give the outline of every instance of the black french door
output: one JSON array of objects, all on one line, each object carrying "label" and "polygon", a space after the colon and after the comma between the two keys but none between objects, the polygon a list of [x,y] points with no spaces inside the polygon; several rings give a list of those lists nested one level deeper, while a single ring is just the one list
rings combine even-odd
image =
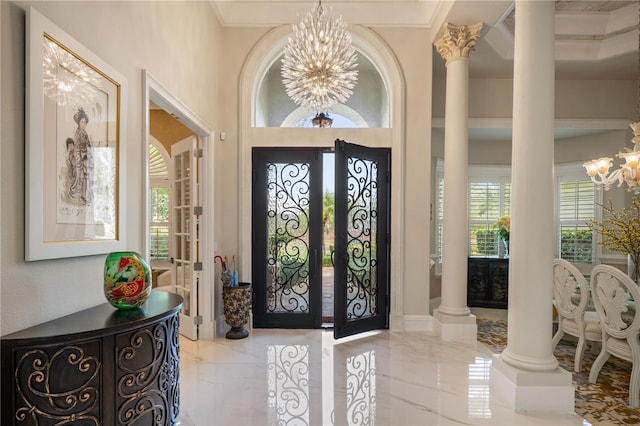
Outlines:
[{"label": "black french door", "polygon": [[335,153],[336,184],[335,189],[335,236],[334,337],[339,338],[371,330],[389,328],[389,309],[390,205],[390,150],[385,148],[370,148],[336,140]]},{"label": "black french door", "polygon": [[[321,328],[322,319],[323,155],[325,149],[309,148],[253,148],[252,226],[252,280],[254,292],[253,315],[255,328]],[[390,150],[368,148],[337,140],[335,148],[335,184],[334,311],[334,336],[338,338],[373,329],[388,328],[389,300],[389,232]]]},{"label": "black french door", "polygon": [[322,154],[316,149],[253,148],[252,228],[252,280],[254,292],[254,327],[273,328],[320,328],[322,309],[322,251]]}]

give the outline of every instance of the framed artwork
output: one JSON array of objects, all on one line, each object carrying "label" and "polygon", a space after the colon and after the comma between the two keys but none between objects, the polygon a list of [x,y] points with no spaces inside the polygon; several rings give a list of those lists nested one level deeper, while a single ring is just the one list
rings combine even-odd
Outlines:
[{"label": "framed artwork", "polygon": [[121,75],[86,48],[31,7],[27,12],[26,93],[25,204],[25,259],[29,261],[101,254],[125,249],[125,194],[124,190],[125,174],[124,141],[125,129],[126,81]]}]

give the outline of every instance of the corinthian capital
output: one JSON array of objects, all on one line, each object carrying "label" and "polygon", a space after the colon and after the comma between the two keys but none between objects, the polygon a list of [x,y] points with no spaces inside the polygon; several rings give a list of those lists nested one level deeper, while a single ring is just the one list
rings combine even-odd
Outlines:
[{"label": "corinthian capital", "polygon": [[437,50],[445,60],[447,64],[451,61],[461,58],[470,56],[471,52],[475,49],[475,45],[483,26],[482,22],[469,26],[458,26],[448,23],[443,26],[444,32],[442,36],[435,44]]}]

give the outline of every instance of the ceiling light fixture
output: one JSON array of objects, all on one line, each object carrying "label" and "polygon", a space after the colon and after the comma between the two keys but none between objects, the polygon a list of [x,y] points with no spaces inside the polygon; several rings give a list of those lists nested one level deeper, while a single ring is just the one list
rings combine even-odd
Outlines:
[{"label": "ceiling light fixture", "polygon": [[319,127],[323,128],[328,127],[332,127],[333,119],[327,114],[323,113],[319,113],[312,119],[312,123],[314,127]]},{"label": "ceiling light fixture", "polygon": [[298,105],[316,114],[326,113],[337,103],[344,103],[351,95],[357,80],[357,55],[353,46],[351,34],[346,30],[348,24],[339,17],[335,19],[330,16],[331,10],[327,11],[319,0],[319,4],[303,17],[299,24],[293,26],[293,33],[285,47],[281,70],[282,79],[288,96]]},{"label": "ceiling light fixture", "polygon": [[[630,123],[630,127],[633,131],[634,136],[631,140],[633,143],[633,149],[625,148],[625,152],[621,151],[615,156],[626,161],[619,168],[609,173],[609,169],[613,166],[613,158],[609,157],[604,157],[586,162],[582,165],[586,168],[588,174],[598,189],[602,188],[606,190],[610,189],[611,185],[617,182],[619,187],[626,183],[627,191],[632,191],[636,194],[640,194],[640,32],[639,30],[638,51],[638,92],[637,96],[638,100],[638,121]],[[640,2],[639,4],[639,26],[640,24]]]}]

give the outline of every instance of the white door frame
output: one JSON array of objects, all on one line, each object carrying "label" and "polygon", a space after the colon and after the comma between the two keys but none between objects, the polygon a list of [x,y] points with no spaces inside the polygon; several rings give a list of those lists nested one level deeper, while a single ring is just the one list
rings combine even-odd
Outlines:
[{"label": "white door frame", "polygon": [[[328,128],[322,130],[305,128],[261,128],[255,126],[257,113],[256,100],[259,84],[269,67],[281,54],[291,32],[290,26],[282,25],[271,30],[254,46],[246,60],[240,76],[239,141],[239,188],[239,211],[250,211],[252,193],[252,148],[262,146],[291,146],[324,147],[330,146],[338,138],[354,143],[359,143],[374,147],[392,147],[392,185],[390,202],[391,206],[391,280],[390,329],[400,329],[404,327],[404,295],[405,279],[404,242],[405,228],[404,213],[405,171],[404,124],[405,85],[399,64],[389,47],[374,31],[361,26],[349,27],[355,46],[378,67],[388,92],[389,106],[389,127],[348,129]],[[242,260],[240,276],[251,276],[251,215],[240,215],[238,229],[239,253]]]},{"label": "white door frame", "polygon": [[180,121],[184,125],[195,133],[199,138],[203,152],[201,174],[200,197],[203,213],[200,223],[200,260],[203,264],[198,297],[198,311],[203,320],[199,328],[199,339],[210,340],[214,339],[215,323],[215,318],[213,314],[215,296],[213,275],[214,215],[213,203],[214,173],[213,167],[214,163],[214,130],[197,117],[189,108],[166,89],[145,70],[143,70],[142,119],[142,166],[143,170],[142,185],[143,208],[142,215],[142,254],[145,259],[149,260],[149,253],[150,233],[147,225],[150,217],[149,192],[148,147],[150,126],[149,109],[152,102]]}]

